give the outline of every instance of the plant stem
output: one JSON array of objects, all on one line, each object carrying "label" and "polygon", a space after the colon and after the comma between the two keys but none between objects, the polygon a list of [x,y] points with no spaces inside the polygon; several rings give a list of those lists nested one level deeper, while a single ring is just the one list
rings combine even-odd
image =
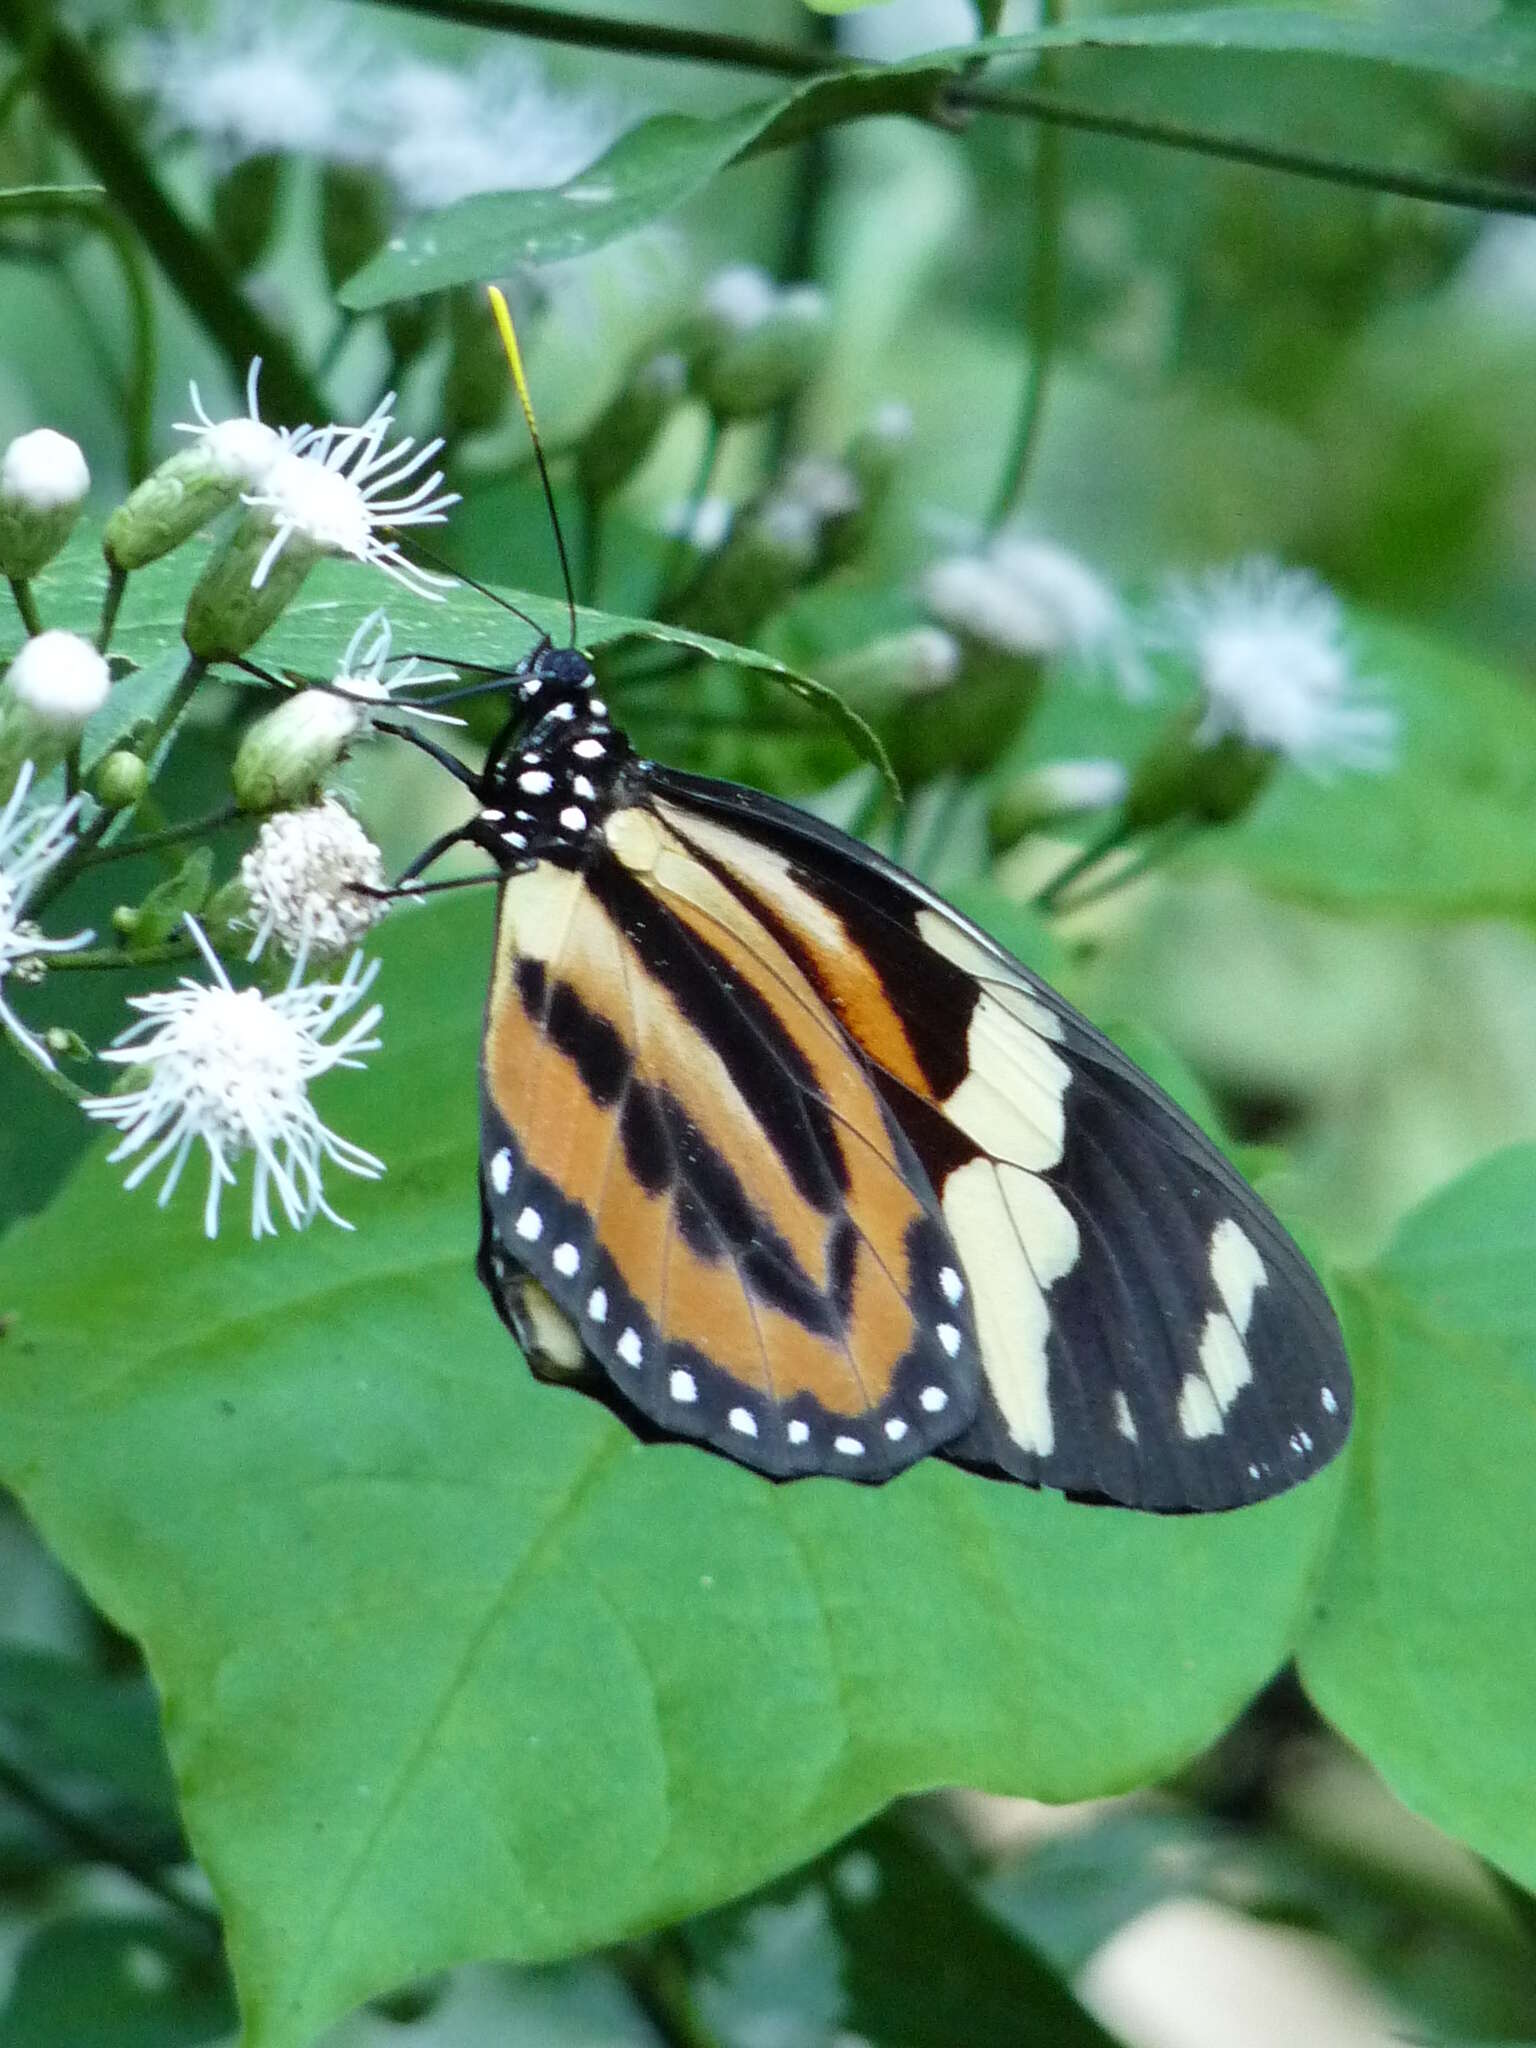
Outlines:
[{"label": "plant stem", "polygon": [[99,652],[106,654],[126,588],[129,572],[113,564],[109,570],[109,575],[96,637],[96,645]]},{"label": "plant stem", "polygon": [[[1150,118],[1106,112],[1065,99],[1024,89],[979,84],[957,75],[957,82],[943,94],[942,109],[1000,113],[1182,150],[1332,182],[1485,211],[1536,215],[1536,190],[1502,181],[1456,174],[1440,175],[1405,171]],[[788,79],[814,78],[828,69],[811,48],[749,38],[496,0],[375,0],[414,13],[586,48],[603,49],[640,57],[699,62]],[[837,70],[879,69],[840,57]],[[897,82],[910,82],[900,67],[890,67]],[[867,113],[887,112],[871,98]]]},{"label": "plant stem", "polygon": [[0,1756],[0,1787],[91,1861],[116,1868],[175,1911],[216,1947],[222,1944],[222,1925],[218,1915],[187,1897],[174,1880],[131,1847],[59,1803],[16,1766]]},{"label": "plant stem", "polygon": [[1077,881],[1110,854],[1126,844],[1131,834],[1123,818],[1117,816],[1096,838],[1074,855],[1035,893],[1030,907],[1047,913],[1059,906],[1061,896]]},{"label": "plant stem", "polygon": [[[40,1057],[25,1041],[13,1034],[9,1034],[8,1041],[19,1056],[34,1069],[41,1079],[77,1108],[87,1099],[87,1092],[47,1060]],[[4,1766],[0,1763],[0,1785],[3,1781]],[[50,965],[53,958],[64,958],[69,956],[51,956]]]},{"label": "plant stem", "polygon": [[[1062,271],[1061,233],[1064,185],[1063,137],[1059,129],[1042,124],[1035,141],[1035,214],[1028,288],[1028,359],[1014,437],[988,520],[988,530],[995,533],[1019,506],[1039,439],[1045,396],[1058,336]],[[1041,54],[1039,77],[1048,85],[1054,78],[1055,52],[1046,51]],[[1043,0],[1042,23],[1053,27],[1060,18],[1060,0]]]},{"label": "plant stem", "polygon": [[242,814],[238,806],[232,802],[205,816],[142,834],[134,839],[121,839],[109,845],[94,847],[78,862],[81,868],[103,864],[170,847],[206,836],[239,820]]},{"label": "plant stem", "polygon": [[153,775],[155,769],[155,757],[175,726],[207,672],[208,664],[199,657],[189,655],[188,662],[170,697],[138,751]]},{"label": "plant stem", "polygon": [[[283,333],[264,318],[245,295],[212,240],[185,217],[159,181],[114,97],[102,88],[84,45],[50,14],[45,44],[38,64],[37,84],[53,115],[224,356],[233,379],[242,381],[252,357],[261,356],[264,367],[263,395],[275,421],[287,424],[325,418],[324,400]],[[29,6],[0,9],[0,30],[21,48],[44,15]]]},{"label": "plant stem", "polygon": [[201,955],[190,937],[174,937],[134,951],[127,948],[96,947],[50,957],[50,972],[71,971],[122,971],[162,965]]},{"label": "plant stem", "polygon": [[11,577],[6,579],[28,637],[34,637],[44,630],[28,581]]},{"label": "plant stem", "polygon": [[698,2014],[691,1990],[687,1953],[677,1935],[659,1934],[646,1943],[633,1943],[615,1952],[615,1961],[642,2012],[670,2048],[720,2048],[720,2044]]}]

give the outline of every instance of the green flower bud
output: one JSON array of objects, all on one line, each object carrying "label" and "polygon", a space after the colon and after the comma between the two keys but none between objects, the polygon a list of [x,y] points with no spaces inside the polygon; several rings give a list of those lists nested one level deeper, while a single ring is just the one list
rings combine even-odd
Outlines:
[{"label": "green flower bud", "polygon": [[206,663],[232,659],[244,654],[275,621],[296,594],[323,551],[303,535],[291,534],[258,588],[252,581],[268,552],[274,529],[263,512],[249,511],[225,544],[208,561],[189,595],[183,630],[188,649]]},{"label": "green flower bud", "polygon": [[1184,816],[1215,824],[1231,822],[1251,807],[1275,771],[1279,757],[1228,733],[1206,744],[1196,736],[1204,710],[1197,704],[1176,715],[1133,771],[1125,805],[1125,820],[1130,831],[1145,832]]},{"label": "green flower bud", "polygon": [[54,557],[69,537],[89,488],[90,476],[82,451],[73,440],[48,428],[40,428],[13,439],[0,457],[0,574],[20,582],[34,575]]},{"label": "green flower bud", "polygon": [[126,749],[115,749],[107,754],[95,768],[91,782],[92,791],[104,808],[115,811],[129,808],[140,800],[148,786],[148,766],[139,755]]},{"label": "green flower bud", "polygon": [[1008,782],[994,797],[989,809],[989,830],[994,847],[1007,848],[1030,832],[1055,823],[1113,809],[1126,797],[1129,776],[1121,763],[1111,759],[1050,761]]},{"label": "green flower bud", "polygon": [[327,279],[334,292],[380,249],[393,224],[394,200],[387,181],[365,165],[327,162],[322,171],[320,236],[322,256]]},{"label": "green flower bud", "polygon": [[839,559],[847,560],[862,548],[910,448],[913,425],[910,409],[899,401],[889,401],[878,408],[874,415],[849,441],[842,462],[859,486],[860,502],[857,513],[846,522],[838,538]]},{"label": "green flower bud", "polygon": [[877,714],[904,698],[927,695],[954,682],[960,670],[962,653],[958,639],[940,627],[918,626],[883,636],[861,648],[821,664],[818,672],[822,681],[861,711]]},{"label": "green flower bud", "polygon": [[366,725],[366,712],[343,696],[320,688],[300,690],[254,722],[238,747],[231,775],[233,793],[242,810],[259,814],[303,806],[317,795],[323,778]]},{"label": "green flower bud", "polygon": [[48,630],[25,641],[12,662],[0,687],[0,787],[9,789],[23,760],[31,760],[39,777],[61,762],[80,739],[88,722],[105,704],[112,679],[106,660],[88,641],[65,631]]},{"label": "green flower bud", "polygon": [[818,559],[818,524],[814,513],[799,501],[771,496],[740,516],[721,550],[705,564],[700,576],[678,605],[679,622],[719,638],[744,639],[814,570]]},{"label": "green flower bud", "polygon": [[696,388],[718,418],[731,421],[761,415],[798,393],[821,368],[831,325],[827,298],[819,288],[804,285],[779,294],[771,310],[759,321],[728,339],[702,359],[696,371]]},{"label": "green flower bud", "polygon": [[661,431],[685,392],[688,368],[681,352],[669,351],[654,356],[637,368],[595,420],[577,454],[576,468],[582,490],[593,502],[601,502],[623,486],[650,453]]},{"label": "green flower bud", "polygon": [[214,239],[235,273],[243,275],[257,266],[270,244],[275,223],[284,158],[275,152],[262,152],[238,160],[215,184],[212,200]]},{"label": "green flower bud", "polygon": [[240,495],[241,482],[214,469],[200,448],[187,448],[174,455],[152,472],[108,518],[102,543],[109,564],[127,573],[166,555],[214,519]]},{"label": "green flower bud", "polygon": [[213,852],[205,846],[190,851],[174,874],[152,888],[138,906],[119,905],[113,912],[114,927],[137,946],[158,945],[179,932],[187,915],[199,913],[208,895],[213,871]]}]

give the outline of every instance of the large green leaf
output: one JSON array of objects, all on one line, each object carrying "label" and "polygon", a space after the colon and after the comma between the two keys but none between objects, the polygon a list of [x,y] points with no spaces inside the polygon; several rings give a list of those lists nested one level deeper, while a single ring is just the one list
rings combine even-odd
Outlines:
[{"label": "large green leaf", "polygon": [[1155,1519],[1082,1506],[932,1465],[879,1490],[821,1481],[778,1487],[690,1448],[640,1446],[599,1406],[532,1381],[473,1280],[476,1055],[488,906],[457,899],[397,918],[383,933],[386,1048],[366,1074],[335,1077],[321,1109],[390,1164],[383,1181],[335,1191],[357,1227],[253,1245],[230,1210],[223,1241],[204,1243],[190,1185],[163,1214],[93,1154],[49,1212],[6,1240],[0,1284],[0,1470],[96,1601],[148,1649],[191,1836],[224,1905],[252,2048],[302,2048],[341,2010],[384,1987],[472,1955],[558,1957],[733,1896],[805,1859],[900,1792],[955,1781],[1060,1800],[1120,1789],[1154,1777],[1205,1744],[1288,1651],[1338,1493],[1330,1475],[1268,1505],[1228,1516]]},{"label": "large green leaf", "polygon": [[[557,643],[570,636],[570,614],[564,599],[508,589],[497,591],[504,604],[458,582],[437,601],[419,595],[352,561],[320,563],[253,653],[263,664],[324,678],[332,674],[355,629],[372,611],[383,608],[392,623],[396,654],[423,648],[448,661],[512,664],[531,645],[531,627],[504,608],[513,604]],[[131,577],[112,639],[112,650],[142,671],[118,684],[87,738],[92,760],[165,699],[175,670],[187,595],[209,546],[200,539]],[[867,723],[832,690],[774,656],[675,625],[581,607],[577,612],[577,641],[591,652],[632,636],[660,641],[766,675],[829,719],[861,758],[873,761],[894,788],[894,778],[883,745]],[[93,633],[106,580],[98,536],[83,526],[32,586],[46,625]],[[0,670],[22,635],[21,622],[8,592],[0,592]]]},{"label": "large green leaf", "polygon": [[1363,1750],[1408,1805],[1477,1848],[1528,1887],[1536,1882],[1536,1516],[1531,1509],[1536,1436],[1536,1147],[1505,1151],[1461,1178],[1414,1213],[1381,1263],[1354,1278],[1344,1293],[1346,1328],[1363,1395],[1347,1502],[1316,1617],[1300,1653],[1303,1678],[1321,1709]]},{"label": "large green leaf", "polygon": [[0,2017],[0,2048],[171,2048],[181,2048],[227,2036],[234,2019],[233,2002],[221,1965],[208,1946],[189,1945],[167,1922],[145,1919],[113,1919],[80,1915],[45,1927],[23,1947]]},{"label": "large green leaf", "polygon": [[[584,171],[558,187],[476,195],[410,221],[342,287],[340,298],[353,311],[372,310],[402,298],[504,275],[522,264],[546,263],[581,255],[675,210],[742,158],[787,145],[816,130],[858,118],[897,114],[928,117],[938,109],[945,86],[986,59],[1013,60],[1050,48],[1078,51],[1166,50],[1253,58],[1304,57],[1336,63],[1386,65],[1513,92],[1536,90],[1536,24],[1505,20],[1471,27],[1411,20],[1359,21],[1316,10],[1234,7],[1089,20],[977,41],[896,64],[831,69],[780,94],[708,119],[666,114],[641,122]],[[1219,151],[1223,138],[1215,129],[1207,138]]]}]

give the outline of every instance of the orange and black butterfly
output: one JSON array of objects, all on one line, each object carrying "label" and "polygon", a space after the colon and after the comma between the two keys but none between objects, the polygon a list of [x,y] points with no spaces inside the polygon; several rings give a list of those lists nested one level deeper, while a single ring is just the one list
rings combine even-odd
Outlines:
[{"label": "orange and black butterfly", "polygon": [[610,719],[584,655],[545,642],[506,675],[513,710],[472,785],[479,812],[463,831],[500,869],[499,910],[481,1064],[481,1278],[536,1371],[601,1399],[641,1436],[695,1442],[780,1481],[820,1474],[881,1483],[927,1456],[1094,1500],[1165,1512],[1230,1508],[1278,1493],[1322,1467],[1344,1443],[1352,1411],[1349,1368],[1324,1290],[1285,1231],[1210,1141],[1161,1090],[1048,986],[916,880],[854,840],[784,802],[642,761]]}]

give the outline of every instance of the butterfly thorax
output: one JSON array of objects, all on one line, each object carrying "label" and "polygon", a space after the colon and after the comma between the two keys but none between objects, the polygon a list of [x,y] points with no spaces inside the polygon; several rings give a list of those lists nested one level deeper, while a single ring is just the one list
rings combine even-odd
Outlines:
[{"label": "butterfly thorax", "polygon": [[519,707],[505,740],[494,750],[482,791],[483,805],[471,833],[503,867],[521,868],[538,859],[570,860],[615,805],[617,785],[635,757],[626,737],[612,726],[589,665],[575,650],[551,649],[534,658],[517,682]]}]

